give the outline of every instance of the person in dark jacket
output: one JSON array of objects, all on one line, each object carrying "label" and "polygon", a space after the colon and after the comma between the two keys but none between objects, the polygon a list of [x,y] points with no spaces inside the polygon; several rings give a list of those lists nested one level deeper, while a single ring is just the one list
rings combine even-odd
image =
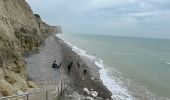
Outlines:
[{"label": "person in dark jacket", "polygon": [[83,72],[85,76],[87,72],[87,71],[86,68]]},{"label": "person in dark jacket", "polygon": [[78,68],[80,68],[80,64],[78,60],[77,64]]},{"label": "person in dark jacket", "polygon": [[70,64],[69,62],[68,69],[68,74],[70,74],[71,69],[73,65],[73,62],[71,62]]},{"label": "person in dark jacket", "polygon": [[73,62],[71,62],[70,64],[71,68],[73,66]]},{"label": "person in dark jacket", "polygon": [[68,74],[70,74],[71,66],[69,63],[68,68]]},{"label": "person in dark jacket", "polygon": [[52,68],[57,68],[58,66],[55,60],[52,65]]}]

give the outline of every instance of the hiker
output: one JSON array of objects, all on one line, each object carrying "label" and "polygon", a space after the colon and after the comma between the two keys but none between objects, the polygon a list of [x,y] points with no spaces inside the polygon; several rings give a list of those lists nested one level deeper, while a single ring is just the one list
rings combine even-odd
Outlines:
[{"label": "hiker", "polygon": [[73,62],[69,63],[68,68],[68,73],[69,75],[73,64],[74,63],[71,63]]},{"label": "hiker", "polygon": [[52,68],[57,68],[58,66],[55,60],[52,65]]},{"label": "hiker", "polygon": [[86,68],[83,72],[85,76],[87,72],[87,71]]},{"label": "hiker", "polygon": [[70,63],[70,64],[72,68],[73,62]]},{"label": "hiker", "polygon": [[77,64],[78,68],[80,68],[80,64],[78,60]]},{"label": "hiker", "polygon": [[70,73],[71,67],[69,63],[68,68],[68,75]]}]

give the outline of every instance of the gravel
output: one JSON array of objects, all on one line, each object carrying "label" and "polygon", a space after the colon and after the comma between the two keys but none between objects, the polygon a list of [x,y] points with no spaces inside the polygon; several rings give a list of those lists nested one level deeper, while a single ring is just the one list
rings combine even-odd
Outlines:
[{"label": "gravel", "polygon": [[40,86],[42,86],[46,87],[50,85],[57,85],[57,84],[61,79],[65,77],[64,73],[63,75],[63,70],[62,68],[56,69],[52,68],[52,65],[53,61],[56,61],[58,65],[61,62],[62,58],[62,50],[59,44],[55,41],[55,37],[52,35],[46,39],[45,44],[44,46],[40,47],[39,53],[32,54],[26,57],[25,60],[27,63],[27,74],[30,79],[35,82]]}]

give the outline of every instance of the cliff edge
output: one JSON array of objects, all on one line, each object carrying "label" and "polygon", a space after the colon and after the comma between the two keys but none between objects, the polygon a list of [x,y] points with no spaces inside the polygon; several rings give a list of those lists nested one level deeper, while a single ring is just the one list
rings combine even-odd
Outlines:
[{"label": "cliff edge", "polygon": [[50,33],[57,32],[61,32],[61,28],[60,27],[47,25],[46,23],[42,22],[40,16],[37,14],[33,14],[31,7],[27,4],[25,0],[0,0],[0,96],[7,96],[17,94],[28,91],[35,87],[34,83],[28,80],[26,74],[26,68],[25,63],[23,59],[23,54],[25,53],[33,50],[40,46],[44,40]]}]

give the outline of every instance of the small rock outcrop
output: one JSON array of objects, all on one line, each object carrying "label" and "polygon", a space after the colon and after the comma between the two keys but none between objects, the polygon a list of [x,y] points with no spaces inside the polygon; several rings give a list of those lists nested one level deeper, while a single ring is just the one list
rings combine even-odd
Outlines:
[{"label": "small rock outcrop", "polygon": [[30,90],[30,89],[35,87],[34,83],[33,83],[29,80],[27,80],[26,73],[26,68],[25,63],[23,59],[23,54],[30,51],[34,50],[41,45],[44,40],[50,33],[55,32],[60,32],[62,28],[54,26],[50,26],[43,22],[42,21],[40,15],[36,14],[33,14],[31,7],[27,4],[25,0],[0,0],[0,96],[7,96],[16,94],[19,92],[24,92]]}]

